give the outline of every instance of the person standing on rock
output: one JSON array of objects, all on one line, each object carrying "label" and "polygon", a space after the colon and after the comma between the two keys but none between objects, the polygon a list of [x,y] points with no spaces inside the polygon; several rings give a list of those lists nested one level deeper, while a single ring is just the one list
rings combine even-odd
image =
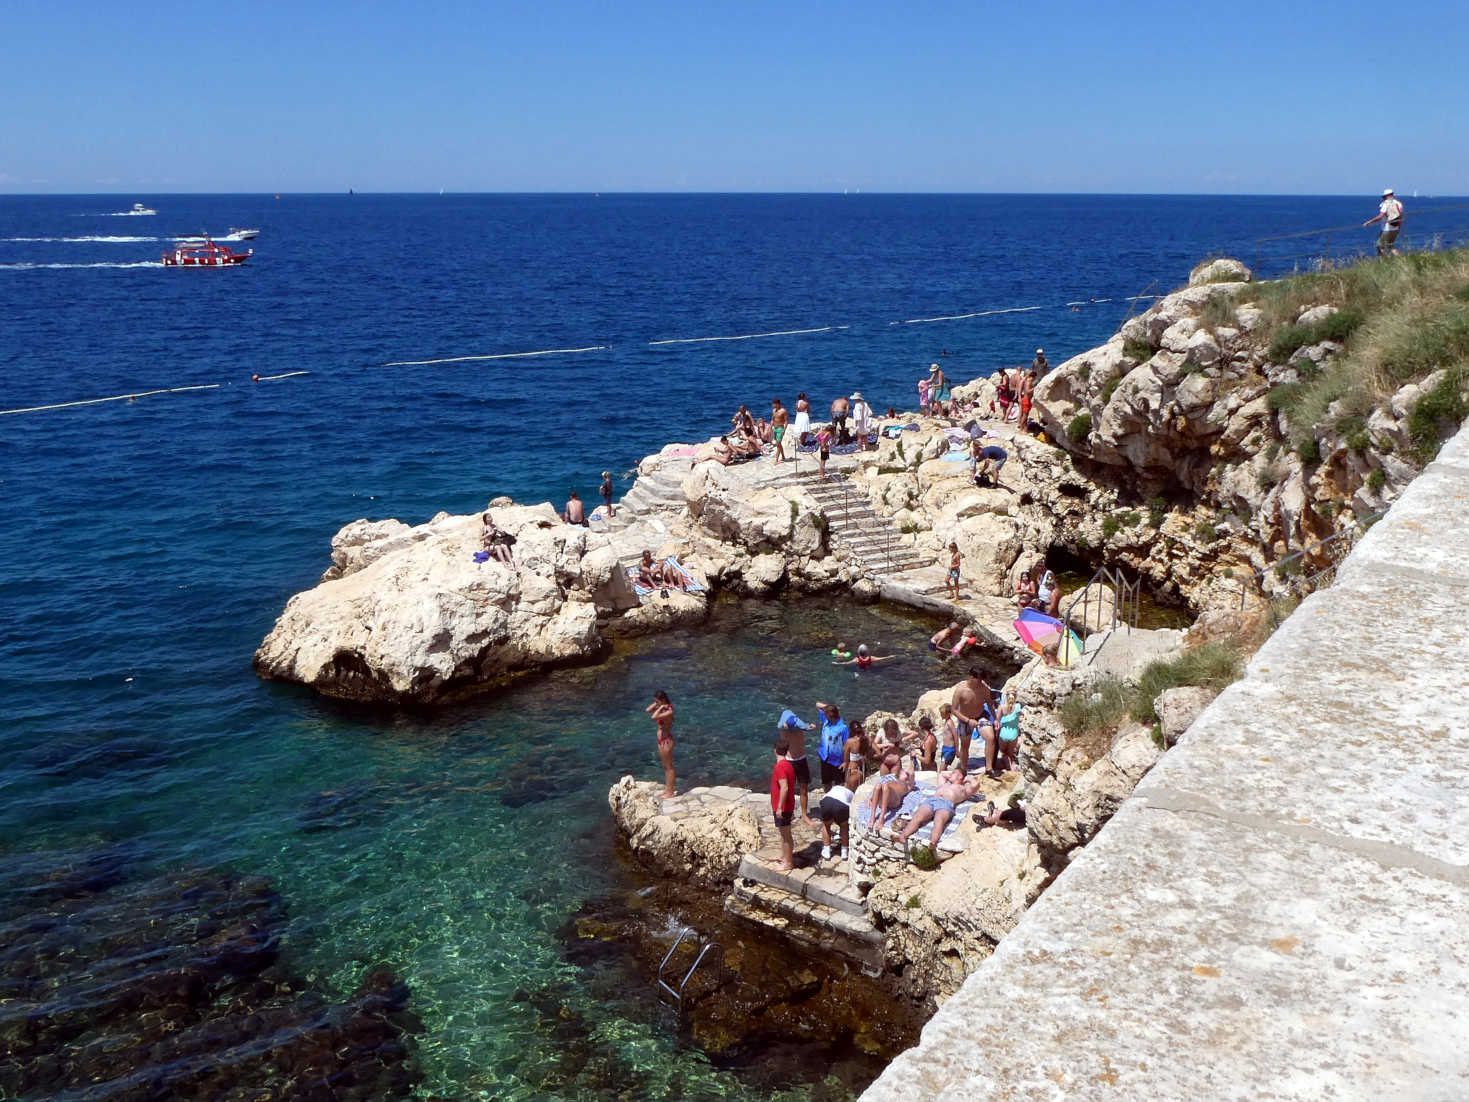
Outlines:
[{"label": "person standing on rock", "polygon": [[1383,191],[1378,214],[1364,223],[1364,227],[1381,221],[1385,223],[1376,243],[1376,254],[1380,257],[1389,254],[1400,255],[1394,244],[1401,228],[1404,211],[1404,206],[1395,196],[1393,189],[1388,188]]},{"label": "person standing on rock", "polygon": [[[970,744],[973,736],[978,732],[983,737],[993,737],[992,725],[985,722],[992,714],[993,693],[977,667],[970,667],[967,679],[954,690],[951,702],[959,740],[958,767],[962,774],[968,773]],[[986,730],[991,733],[987,736],[983,735]]]},{"label": "person standing on rock", "polygon": [[600,491],[606,510],[606,514],[609,519],[615,515],[613,509],[613,485],[611,476],[609,471],[603,471]]},{"label": "person standing on rock", "polygon": [[665,778],[665,785],[662,798],[671,798],[676,795],[673,753],[674,747],[673,724],[675,716],[674,709],[666,691],[660,690],[655,692],[653,701],[645,710],[656,724],[658,754],[664,770]]},{"label": "person standing on rock", "polygon": [[1022,433],[1029,433],[1029,415],[1033,402],[1034,389],[1037,381],[1037,377],[1034,367],[1021,377],[1019,385],[1019,407],[1018,430]]},{"label": "person standing on rock", "polygon": [[1049,370],[1050,366],[1042,348],[1037,348],[1035,356],[1032,362],[1031,369],[1037,379],[1044,377]]},{"label": "person standing on rock", "polygon": [[958,601],[960,597],[961,562],[963,557],[956,542],[951,542],[949,546],[950,556],[950,562],[946,582],[953,600]]},{"label": "person standing on rock", "polygon": [[786,740],[789,747],[787,756],[793,767],[797,793],[802,818],[806,825],[814,828],[817,824],[808,813],[808,796],[811,780],[804,734],[814,726],[804,722],[787,708],[782,713],[778,722],[778,735]]},{"label": "person standing on rock", "polygon": [[930,398],[930,410],[934,417],[941,418],[947,416],[947,404],[952,400],[952,394],[946,375],[938,363],[932,363],[930,370],[929,386]]},{"label": "person standing on rock", "polygon": [[775,452],[774,463],[779,464],[785,460],[783,441],[789,421],[789,413],[783,406],[779,398],[773,398],[772,403],[771,428]]},{"label": "person standing on rock", "polygon": [[866,402],[860,391],[855,391],[851,396],[851,415],[857,439],[858,451],[867,449],[867,438],[870,431],[870,424],[872,416],[872,409]]},{"label": "person standing on rock", "polygon": [[805,392],[799,392],[795,406],[796,414],[793,429],[793,433],[795,440],[795,448],[807,444],[807,436],[811,430],[810,407]]},{"label": "person standing on rock", "polygon": [[785,737],[776,739],[773,746],[775,759],[770,782],[771,803],[774,821],[781,843],[781,859],[775,867],[782,871],[791,871],[795,868],[792,826],[794,809],[796,778],[792,764],[787,758],[789,746]]},{"label": "person standing on rock", "polygon": [[846,745],[851,733],[847,723],[841,719],[838,707],[834,704],[828,704],[817,701],[817,707],[823,716],[819,750],[819,757],[821,765],[821,784],[828,790],[842,779]]}]

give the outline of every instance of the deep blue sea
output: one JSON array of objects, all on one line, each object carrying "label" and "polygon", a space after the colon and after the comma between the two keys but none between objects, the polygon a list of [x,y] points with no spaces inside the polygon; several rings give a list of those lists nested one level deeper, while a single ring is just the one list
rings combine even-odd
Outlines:
[{"label": "deep blue sea", "polygon": [[[914,405],[916,382],[938,358],[958,380],[1029,359],[1040,345],[1055,363],[1108,337],[1139,296],[1174,289],[1208,253],[1253,258],[1255,237],[1362,221],[1375,198],[997,196],[163,196],[0,197],[0,411],[186,387],[206,388],[0,416],[0,822],[1,892],[105,847],[152,871],[208,864],[271,877],[292,917],[283,952],[326,991],[348,992],[371,964],[388,963],[407,980],[424,1027],[422,1093],[491,1098],[556,1095],[536,1021],[514,992],[554,989],[580,1005],[605,1049],[638,1071],[647,1092],[769,1097],[770,1090],[710,1063],[634,1004],[588,993],[555,934],[585,899],[628,883],[606,836],[606,787],[624,772],[658,776],[644,705],[655,687],[678,686],[680,783],[764,780],[767,735],[781,706],[837,696],[854,713],[885,704],[901,709],[942,676],[924,661],[921,625],[889,611],[775,603],[722,610],[711,629],[641,642],[599,669],[564,671],[436,716],[346,708],[253,676],[249,658],[291,594],[316,582],[336,529],[359,516],[421,522],[440,510],[471,512],[499,493],[530,501],[591,494],[604,467],[622,474],[664,443],[718,433],[739,401],[760,412],[804,389],[817,407],[860,387],[875,407]],[[253,259],[237,271],[165,270],[156,262],[172,236],[259,226]],[[905,659],[859,680],[824,659],[836,633],[903,650]],[[118,216],[137,199],[157,215]]]}]

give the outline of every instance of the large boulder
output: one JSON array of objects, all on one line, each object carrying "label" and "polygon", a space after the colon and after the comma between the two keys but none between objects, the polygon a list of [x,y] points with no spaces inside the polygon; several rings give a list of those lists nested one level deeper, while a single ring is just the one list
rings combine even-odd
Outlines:
[{"label": "large boulder", "polygon": [[[497,525],[516,536],[515,564],[475,561],[481,528],[479,516],[441,517],[405,532],[391,527],[384,538],[354,543],[344,539],[335,550],[361,546],[368,552],[343,561],[355,564],[350,572],[293,596],[253,659],[262,675],[298,681],[330,696],[356,700],[434,702],[519,670],[592,658],[602,646],[593,594],[580,587],[587,530],[560,523],[549,505],[494,510]],[[618,601],[616,582],[599,574],[601,599]],[[362,533],[362,521],[347,528]]]},{"label": "large boulder", "polygon": [[726,468],[713,463],[699,464],[687,477],[682,485],[691,518],[712,537],[740,546],[753,554],[787,552],[810,559],[825,554],[824,527],[816,520],[822,511],[814,499],[799,486],[753,489],[746,474],[739,468]]}]

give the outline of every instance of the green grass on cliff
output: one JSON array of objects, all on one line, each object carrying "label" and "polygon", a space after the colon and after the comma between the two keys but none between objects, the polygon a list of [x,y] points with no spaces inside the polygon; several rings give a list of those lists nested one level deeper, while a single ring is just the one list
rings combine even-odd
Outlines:
[{"label": "green grass on cliff", "polygon": [[[1332,405],[1335,422],[1366,418],[1406,383],[1418,382],[1439,369],[1447,372],[1443,382],[1422,397],[1410,413],[1413,459],[1425,463],[1433,458],[1443,437],[1457,428],[1466,414],[1463,392],[1469,381],[1469,250],[1460,249],[1362,261],[1353,265],[1262,284],[1240,297],[1252,300],[1266,315],[1259,338],[1269,341],[1272,361],[1284,363],[1304,346],[1326,339],[1342,341],[1343,353],[1320,368],[1303,363],[1302,381],[1272,390],[1270,405],[1288,415],[1292,447],[1300,447],[1323,431]],[[1322,304],[1336,305],[1340,314],[1303,327],[1294,321],[1305,307]]]},{"label": "green grass on cliff", "polygon": [[1154,722],[1154,701],[1164,690],[1184,686],[1199,686],[1218,692],[1238,678],[1243,664],[1242,651],[1223,643],[1209,643],[1170,661],[1153,662],[1143,669],[1135,686],[1110,677],[1097,683],[1089,690],[1071,693],[1063,702],[1059,713],[1062,724],[1072,736],[1093,736],[1115,732],[1126,717],[1142,722]]}]

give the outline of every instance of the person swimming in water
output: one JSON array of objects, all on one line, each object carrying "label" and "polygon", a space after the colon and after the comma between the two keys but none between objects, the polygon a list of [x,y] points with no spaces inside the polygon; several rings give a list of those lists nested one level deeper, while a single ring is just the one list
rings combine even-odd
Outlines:
[{"label": "person swimming in water", "polygon": [[856,656],[844,660],[840,658],[832,664],[837,665],[856,665],[859,671],[868,669],[878,663],[893,660],[897,655],[877,656],[872,655],[866,644],[860,644]]}]

